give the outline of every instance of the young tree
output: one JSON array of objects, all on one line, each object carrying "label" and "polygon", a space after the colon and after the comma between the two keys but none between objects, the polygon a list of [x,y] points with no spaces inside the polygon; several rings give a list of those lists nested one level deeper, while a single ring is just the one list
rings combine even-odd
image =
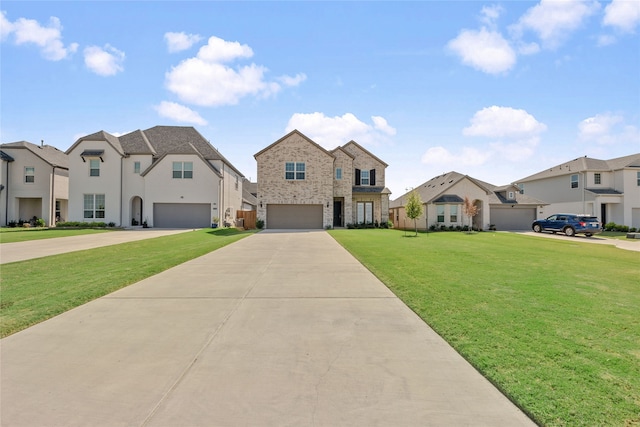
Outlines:
[{"label": "young tree", "polygon": [[479,207],[472,202],[466,195],[463,202],[463,211],[466,216],[469,217],[469,230],[471,231],[473,227],[473,217],[477,215],[479,211]]},{"label": "young tree", "polygon": [[415,232],[415,236],[417,236],[417,223],[416,219],[422,215],[423,211],[423,203],[418,193],[414,189],[409,195],[405,208],[406,216],[409,218],[414,220]]}]

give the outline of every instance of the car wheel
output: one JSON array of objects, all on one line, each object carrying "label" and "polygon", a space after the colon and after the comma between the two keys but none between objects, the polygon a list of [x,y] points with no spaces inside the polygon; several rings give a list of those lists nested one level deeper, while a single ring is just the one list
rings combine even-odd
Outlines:
[{"label": "car wheel", "polygon": [[540,233],[542,231],[542,227],[538,224],[534,224],[533,227],[533,231],[537,233]]},{"label": "car wheel", "polygon": [[593,234],[591,233],[585,233],[585,236],[588,237],[592,237]]},{"label": "car wheel", "polygon": [[571,227],[566,227],[564,230],[565,235],[571,237],[573,237],[575,234],[575,230]]}]

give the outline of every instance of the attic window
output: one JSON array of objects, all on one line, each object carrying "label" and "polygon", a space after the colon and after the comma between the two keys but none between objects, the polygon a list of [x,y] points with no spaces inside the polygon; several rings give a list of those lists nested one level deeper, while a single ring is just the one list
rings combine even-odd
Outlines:
[{"label": "attic window", "polygon": [[104,162],[103,158],[104,152],[104,150],[86,150],[81,153],[81,156],[83,160],[83,162],[86,162],[86,158],[100,158],[101,162]]}]

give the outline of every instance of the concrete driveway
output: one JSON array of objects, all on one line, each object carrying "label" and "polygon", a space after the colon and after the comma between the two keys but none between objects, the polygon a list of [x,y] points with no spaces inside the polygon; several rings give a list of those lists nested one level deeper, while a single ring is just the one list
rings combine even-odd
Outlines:
[{"label": "concrete driveway", "polygon": [[325,232],[269,232],[265,231],[166,271],[2,340],[1,345],[1,426],[430,426],[525,426],[534,424]]},{"label": "concrete driveway", "polygon": [[129,242],[191,231],[193,229],[133,229],[129,230],[112,231],[103,233],[55,238],[11,243],[3,243],[0,247],[0,264],[3,264],[48,256]]}]

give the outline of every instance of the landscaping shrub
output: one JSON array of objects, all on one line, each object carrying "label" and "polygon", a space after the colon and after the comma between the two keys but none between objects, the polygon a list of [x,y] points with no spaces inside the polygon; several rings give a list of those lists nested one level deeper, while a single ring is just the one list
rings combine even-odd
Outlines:
[{"label": "landscaping shrub", "polygon": [[260,230],[263,229],[264,225],[264,220],[259,218],[256,221],[256,228]]},{"label": "landscaping shrub", "polygon": [[59,222],[56,227],[65,228],[104,228],[108,225],[104,222],[79,222],[72,221],[68,222]]}]

